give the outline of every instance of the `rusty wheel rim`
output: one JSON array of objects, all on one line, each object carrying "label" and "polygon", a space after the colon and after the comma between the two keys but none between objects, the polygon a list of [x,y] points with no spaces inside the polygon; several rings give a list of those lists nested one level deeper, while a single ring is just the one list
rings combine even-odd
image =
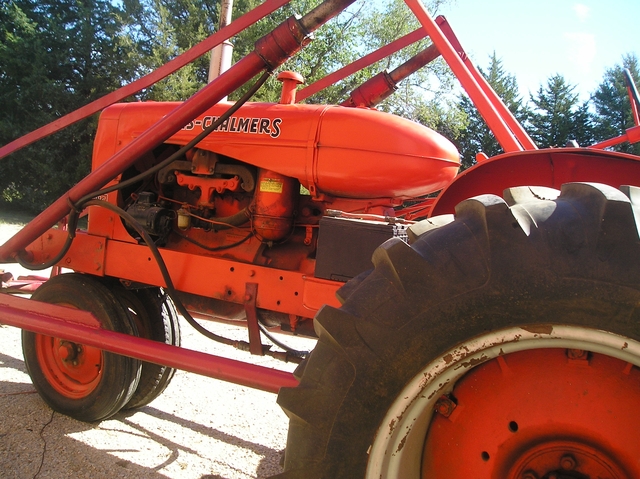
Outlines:
[{"label": "rusty wheel rim", "polygon": [[445,470],[450,477],[471,477],[479,473],[484,477],[498,477],[507,479],[586,478],[630,479],[629,471],[637,453],[637,432],[640,428],[640,418],[636,412],[640,399],[640,370],[621,360],[603,355],[564,349],[543,349],[518,352],[496,358],[475,368],[461,379],[447,396],[439,398],[425,444],[422,477],[443,477]]},{"label": "rusty wheel rim", "polygon": [[[527,479],[590,479],[601,477],[620,479],[640,476],[636,458],[638,447],[637,431],[640,426],[640,419],[634,409],[640,399],[640,372],[636,366],[640,365],[640,343],[606,332],[576,327],[556,326],[548,333],[534,333],[515,328],[485,335],[448,352],[425,367],[397,397],[380,426],[369,452],[366,478],[399,477],[410,479],[448,477]],[[602,423],[608,409],[616,411],[615,420]],[[580,399],[586,387],[589,401]],[[550,391],[557,391],[558,395],[549,399]]]}]

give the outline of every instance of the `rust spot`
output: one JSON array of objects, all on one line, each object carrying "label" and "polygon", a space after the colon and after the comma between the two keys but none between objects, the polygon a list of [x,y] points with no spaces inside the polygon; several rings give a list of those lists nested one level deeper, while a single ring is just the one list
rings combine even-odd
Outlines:
[{"label": "rust spot", "polygon": [[445,362],[445,364],[449,364],[454,361],[452,354],[450,353],[446,355],[443,358]]},{"label": "rust spot", "polygon": [[540,325],[525,326],[521,326],[521,330],[522,329],[531,333],[546,334],[551,334],[553,330],[553,325],[549,324],[538,324]]},{"label": "rust spot", "polygon": [[623,351],[625,349],[628,348],[628,344],[629,343],[625,342],[622,348]]},{"label": "rust spot", "polygon": [[396,423],[396,419],[394,419],[390,422],[389,427],[389,431],[390,435],[392,433]]},{"label": "rust spot", "polygon": [[405,435],[401,441],[396,451],[396,452],[400,452],[403,448],[406,442],[407,436]]}]

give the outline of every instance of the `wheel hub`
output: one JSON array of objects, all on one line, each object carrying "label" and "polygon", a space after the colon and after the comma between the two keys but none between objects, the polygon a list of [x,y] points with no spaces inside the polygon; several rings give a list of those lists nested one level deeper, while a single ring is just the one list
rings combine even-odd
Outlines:
[{"label": "wheel hub", "polygon": [[522,455],[513,466],[506,477],[510,479],[597,479],[601,478],[614,479],[623,479],[628,476],[618,467],[613,459],[604,453],[578,441],[564,441],[551,439],[543,444],[532,448]]},{"label": "wheel hub", "polygon": [[58,353],[62,361],[66,362],[77,363],[78,355],[80,351],[79,345],[71,342],[65,341],[61,341],[58,349]]}]

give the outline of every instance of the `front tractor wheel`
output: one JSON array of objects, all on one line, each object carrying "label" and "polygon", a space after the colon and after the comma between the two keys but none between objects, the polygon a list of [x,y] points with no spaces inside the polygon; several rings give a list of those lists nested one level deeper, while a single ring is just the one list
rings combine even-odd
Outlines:
[{"label": "front tractor wheel", "polygon": [[296,374],[302,379],[298,388],[281,390],[278,401],[291,420],[282,478],[523,479],[628,479],[640,477],[640,414],[636,411],[640,402],[640,244],[633,202],[635,188],[623,192],[603,185],[566,184],[560,193],[538,188],[516,188],[505,192],[506,201],[492,195],[473,198],[458,205],[453,223],[432,222],[410,248],[399,240],[389,240],[374,253],[374,270],[363,280],[340,291],[344,301],[340,309],[325,307],[316,318],[318,345]]},{"label": "front tractor wheel", "polygon": [[[25,364],[34,386],[44,401],[54,410],[79,420],[89,422],[103,420],[118,412],[130,399],[137,387],[140,376],[140,361],[106,352],[96,348],[54,337],[23,331],[22,344]],[[95,278],[79,274],[63,274],[52,278],[37,289],[31,299],[89,311],[99,320],[103,328],[131,335],[136,334],[136,329],[126,309],[107,287]]]}]

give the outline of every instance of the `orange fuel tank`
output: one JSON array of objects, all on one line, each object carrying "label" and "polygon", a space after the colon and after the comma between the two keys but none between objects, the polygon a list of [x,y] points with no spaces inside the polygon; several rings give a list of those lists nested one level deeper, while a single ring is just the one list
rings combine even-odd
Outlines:
[{"label": "orange fuel tank", "polygon": [[[459,155],[453,144],[433,130],[412,121],[376,110],[323,105],[248,103],[199,144],[198,148],[210,150],[285,176],[296,178],[314,194],[322,193],[343,198],[392,198],[405,199],[419,197],[441,189],[450,183],[459,169]],[[123,147],[156,121],[176,107],[177,103],[144,102],[113,105],[101,114],[94,150],[94,169],[115,151]],[[166,142],[182,146],[208,126],[229,107],[230,103],[220,103],[184,127]]]}]

